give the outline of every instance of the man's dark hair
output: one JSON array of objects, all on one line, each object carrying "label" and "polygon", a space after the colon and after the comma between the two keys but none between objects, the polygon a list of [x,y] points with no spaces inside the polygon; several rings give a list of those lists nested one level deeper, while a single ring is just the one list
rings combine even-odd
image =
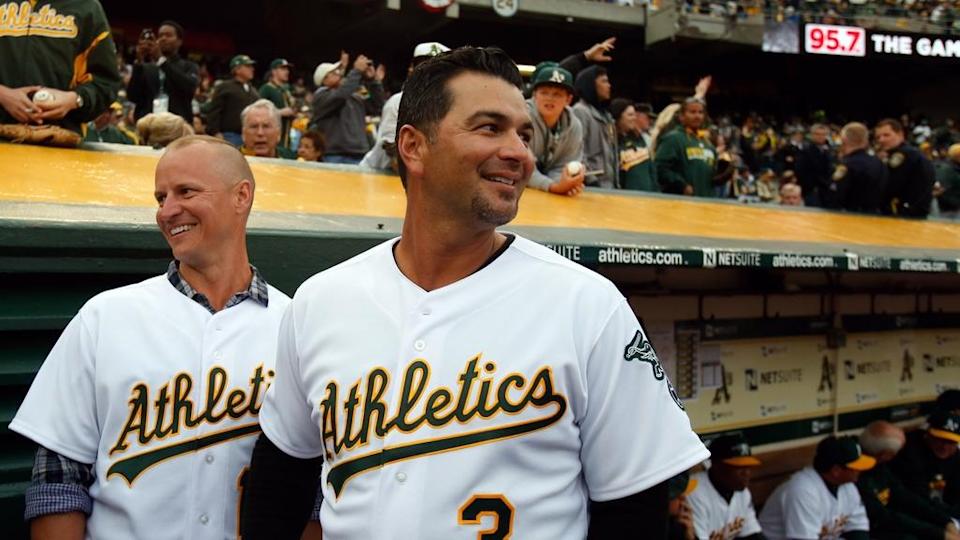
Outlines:
[{"label": "man's dark hair", "polygon": [[[522,88],[522,80],[515,62],[500,48],[483,48],[464,46],[436,56],[417,66],[404,84],[398,115],[397,135],[403,126],[409,125],[424,133],[432,141],[435,135],[436,126],[446,115],[452,106],[453,98],[447,85],[448,81],[465,72],[474,72],[497,77],[520,89]],[[402,183],[406,188],[406,168],[401,156],[398,160],[398,168]]]},{"label": "man's dark hair", "polygon": [[904,129],[902,124],[898,120],[891,118],[886,118],[881,120],[876,124],[875,129],[883,126],[887,126],[891,128],[895,133],[902,134],[904,133]]},{"label": "man's dark hair", "polygon": [[165,26],[171,26],[175,30],[178,39],[183,40],[184,34],[184,30],[182,26],[178,23],[174,21],[170,20],[165,20],[159,24],[160,27]]}]

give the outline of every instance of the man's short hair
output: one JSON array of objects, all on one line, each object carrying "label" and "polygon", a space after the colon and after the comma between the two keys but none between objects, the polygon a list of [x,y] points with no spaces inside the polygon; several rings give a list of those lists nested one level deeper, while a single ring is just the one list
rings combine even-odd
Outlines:
[{"label": "man's short hair", "polygon": [[[447,85],[448,81],[464,72],[475,72],[499,78],[522,90],[522,79],[515,63],[504,51],[498,48],[484,48],[465,46],[436,56],[417,66],[404,84],[398,115],[397,132],[405,125],[409,125],[424,133],[432,141],[435,135],[436,125],[448,114],[453,102],[453,97]],[[406,186],[406,168],[401,157],[398,161],[398,168],[402,183]]]},{"label": "man's short hair", "polygon": [[864,148],[868,146],[869,142],[869,131],[864,124],[857,122],[852,122],[843,126],[841,130],[841,139],[846,142],[851,146],[855,148]]},{"label": "man's short hair", "polygon": [[899,452],[903,445],[904,441],[902,432],[897,433],[897,428],[890,423],[879,421],[875,421],[868,425],[861,434],[859,438],[860,445],[866,453],[875,456],[887,451],[895,453]]},{"label": "man's short hair", "polygon": [[826,125],[821,123],[814,123],[810,128],[810,132],[812,132],[820,130],[829,131]]},{"label": "man's short hair", "polygon": [[888,126],[894,132],[899,134],[903,134],[904,132],[903,126],[900,121],[892,118],[886,118],[881,120],[876,124],[875,129],[879,128],[883,126]]},{"label": "man's short hair", "polygon": [[227,157],[229,162],[218,160],[217,165],[224,174],[239,179],[249,179],[254,190],[256,184],[253,173],[247,160],[238,149],[226,140],[208,135],[189,135],[175,140],[166,147],[164,155],[168,154],[180,149],[198,144],[208,144],[213,145]]},{"label": "man's short hair", "polygon": [[184,30],[182,26],[178,23],[172,20],[165,20],[160,23],[160,27],[165,26],[171,26],[175,31],[178,39],[183,40],[184,34]]},{"label": "man's short hair", "polygon": [[263,109],[267,111],[277,127],[281,126],[281,116],[279,111],[273,103],[273,102],[264,98],[262,98],[244,108],[241,114],[242,125],[246,125],[246,121],[249,114],[256,109]]},{"label": "man's short hair", "polygon": [[780,191],[781,196],[790,195],[802,196],[802,189],[800,185],[793,183],[782,184]]}]

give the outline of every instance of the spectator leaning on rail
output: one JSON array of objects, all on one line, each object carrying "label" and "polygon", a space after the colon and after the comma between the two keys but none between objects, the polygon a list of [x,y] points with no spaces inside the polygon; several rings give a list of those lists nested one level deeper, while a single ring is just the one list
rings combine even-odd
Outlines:
[{"label": "spectator leaning on rail", "polygon": [[913,431],[907,437],[907,442],[891,464],[891,468],[906,488],[920,496],[935,501],[940,501],[947,505],[952,516],[960,518],[960,454],[957,449],[960,438],[960,416],[949,411],[937,410],[928,417],[927,429]]},{"label": "spectator leaning on rail", "polygon": [[534,133],[529,145],[536,161],[536,166],[529,182],[530,186],[553,193],[575,196],[583,190],[585,176],[582,164],[583,158],[583,127],[569,105],[574,97],[573,78],[570,72],[554,62],[543,62],[537,66],[532,79],[533,88],[532,97],[526,101],[533,124]]},{"label": "spectator leaning on rail", "polygon": [[[117,66],[116,48],[110,34],[110,28],[100,3],[90,0],[52,4],[47,1],[35,11],[38,2],[10,2],[2,4],[4,22],[0,32],[0,124],[24,123],[33,124],[55,124],[78,133],[82,132],[82,125],[98,116],[114,101],[121,82]],[[51,99],[31,101],[42,88]],[[42,20],[45,26],[31,26],[31,21]]]},{"label": "spectator leaning on rail", "polygon": [[873,456],[878,462],[872,470],[862,472],[857,484],[871,524],[871,536],[878,540],[960,540],[956,525],[946,507],[940,503],[928,500],[907,490],[890,470],[889,463],[904,445],[905,437],[902,430],[889,422],[875,421],[868,425],[860,436],[860,443],[865,454]]},{"label": "spectator leaning on rail", "polygon": [[637,125],[637,112],[633,103],[629,100],[622,98],[612,100],[610,109],[616,123],[618,138],[619,172],[622,187],[626,189],[653,192],[661,191],[656,175],[656,170],[651,152]]},{"label": "spectator leaning on rail", "polygon": [[865,125],[857,122],[845,124],[841,131],[841,163],[837,165],[832,175],[832,181],[824,196],[825,207],[871,214],[879,213],[882,199],[887,180],[887,170],[878,158],[868,153],[869,133]]},{"label": "spectator leaning on rail", "polygon": [[290,130],[293,119],[296,114],[293,107],[294,100],[289,88],[288,82],[292,64],[282,58],[276,58],[270,64],[271,69],[268,81],[259,88],[259,95],[263,98],[270,100],[278,110],[281,117],[281,132],[280,145],[290,147]]},{"label": "spectator leaning on rail", "polygon": [[587,177],[585,181],[586,185],[607,188],[619,187],[616,130],[615,123],[607,108],[611,95],[611,86],[605,68],[595,65],[585,69],[576,76],[575,87],[579,100],[572,109],[582,125],[584,134],[583,153]]},{"label": "spectator leaning on rail", "polygon": [[700,98],[693,97],[685,100],[678,114],[680,125],[660,138],[657,144],[656,157],[657,176],[665,192],[704,197],[714,197],[713,178],[715,173],[717,152],[715,148],[708,138],[699,132],[705,117],[705,104]]},{"label": "spectator leaning on rail", "polygon": [[199,82],[199,68],[197,64],[179,55],[179,51],[183,41],[184,30],[178,23],[168,20],[162,22],[155,37],[152,31],[145,30],[141,35],[136,50],[136,59],[127,89],[128,98],[135,104],[135,120],[139,119],[150,113],[169,112],[179,115],[189,123],[193,122],[192,100]]},{"label": "spectator leaning on rail", "polygon": [[289,149],[279,144],[281,136],[281,117],[280,112],[269,99],[261,99],[246,107],[241,113],[243,146],[239,149],[245,155],[272,158],[295,159],[296,155]]},{"label": "spectator leaning on rail", "polygon": [[323,157],[325,150],[325,139],[320,132],[313,130],[308,130],[301,136],[297,151],[297,161],[319,162],[323,161]]},{"label": "spectator leaning on rail", "polygon": [[344,55],[338,63],[321,63],[315,71],[314,80],[318,87],[313,99],[313,115],[309,126],[324,133],[327,144],[326,162],[337,163],[358,164],[370,148],[366,127],[366,116],[379,114],[384,104],[385,95],[382,83],[386,70],[382,64],[375,67],[372,61],[363,55],[358,55],[351,70],[343,77],[339,70],[346,68],[347,60]]},{"label": "spectator leaning on rail", "polygon": [[888,173],[888,181],[882,209],[884,213],[907,217],[924,218],[929,214],[932,198],[932,191],[935,180],[934,166],[916,147],[906,144],[903,127],[898,120],[888,118],[876,123],[874,134],[879,147],[886,155],[886,162]]},{"label": "spectator leaning on rail", "polygon": [[[399,106],[402,96],[402,91],[394,94],[385,102],[382,109],[375,143],[360,162],[360,166],[373,169],[396,172],[396,153],[392,148],[395,142]],[[451,50],[440,42],[425,42],[417,45],[414,50],[412,60],[408,69],[408,74],[420,64],[428,59]]]},{"label": "spectator leaning on rail", "polygon": [[261,98],[251,82],[254,78],[254,62],[249,56],[241,54],[233,57],[229,64],[232,75],[231,79],[222,82],[215,87],[207,112],[207,132],[220,137],[238,147],[242,146],[242,132],[241,113],[247,106]]}]

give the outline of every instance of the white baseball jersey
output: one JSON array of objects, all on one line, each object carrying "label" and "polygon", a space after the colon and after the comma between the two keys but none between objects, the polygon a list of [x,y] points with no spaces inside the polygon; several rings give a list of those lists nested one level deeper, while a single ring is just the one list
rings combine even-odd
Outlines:
[{"label": "white baseball jersey", "polygon": [[447,539],[504,538],[582,540],[587,533],[587,500],[605,501],[625,497],[655,485],[708,457],[625,298],[608,280],[518,236],[508,248],[479,272],[427,293],[400,273],[392,253],[396,238],[310,279],[299,288],[281,326],[276,379],[266,397],[260,421],[265,433],[282,451],[299,458],[323,456],[321,524],[328,540]]},{"label": "white baseball jersey", "polygon": [[10,428],[49,449],[78,462],[94,464],[95,483],[89,488],[94,507],[87,523],[87,539],[236,539],[241,475],[246,471],[258,430],[258,413],[273,373],[278,327],[289,298],[273,287],[268,288],[268,308],[250,299],[214,314],[176,290],[164,275],[136,284],[105,292],[91,299],[68,325],[41,368]]},{"label": "white baseball jersey", "polygon": [[705,471],[692,475],[697,481],[696,489],[686,497],[692,510],[696,536],[700,540],[726,540],[753,535],[762,531],[753,506],[751,492],[747,489],[734,492],[729,502],[716,490]]},{"label": "white baseball jersey", "polygon": [[765,537],[770,540],[800,539],[837,540],[845,531],[869,531],[869,521],[857,489],[854,483],[841,484],[835,497],[829,490],[823,480],[813,468],[808,466],[794,474],[788,481],[777,487],[761,510],[760,521]]}]

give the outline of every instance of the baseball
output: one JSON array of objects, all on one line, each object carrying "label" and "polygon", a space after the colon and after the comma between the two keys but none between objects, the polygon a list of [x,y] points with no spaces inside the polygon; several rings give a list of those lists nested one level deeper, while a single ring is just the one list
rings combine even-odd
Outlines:
[{"label": "baseball", "polygon": [[566,166],[566,171],[569,176],[575,176],[579,174],[582,170],[582,166],[580,162],[576,161],[570,161]]},{"label": "baseball", "polygon": [[54,96],[49,90],[41,89],[34,93],[32,100],[35,103],[45,102],[54,100]]}]

